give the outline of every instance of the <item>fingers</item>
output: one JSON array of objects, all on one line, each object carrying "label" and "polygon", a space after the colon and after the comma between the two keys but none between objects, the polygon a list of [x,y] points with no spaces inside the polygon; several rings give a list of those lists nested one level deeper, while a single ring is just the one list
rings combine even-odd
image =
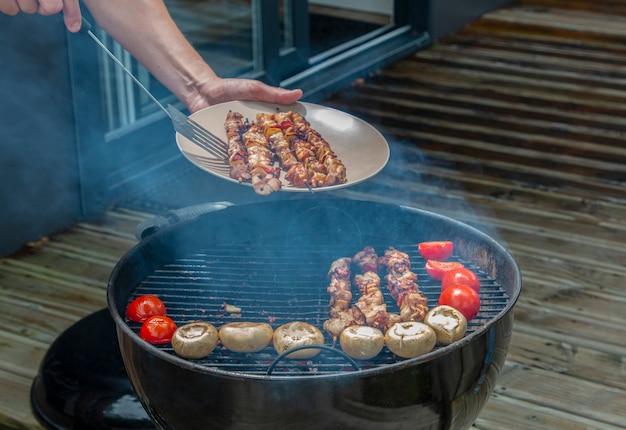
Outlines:
[{"label": "fingers", "polygon": [[79,4],[79,0],[63,0],[63,12],[64,22],[67,28],[71,32],[76,32],[80,30],[82,22],[82,17],[80,8]]},{"label": "fingers", "polygon": [[13,16],[18,14],[20,10],[16,0],[0,0],[0,12],[4,13],[5,14]]},{"label": "fingers", "polygon": [[302,91],[298,89],[290,90],[271,86],[256,80],[238,79],[222,79],[223,91],[219,92],[222,94],[222,101],[237,100],[252,100],[285,105],[294,103],[302,97]]},{"label": "fingers", "polygon": [[298,89],[290,90],[271,86],[256,80],[235,78],[216,78],[204,83],[199,91],[190,99],[186,100],[182,100],[191,112],[195,112],[209,106],[219,103],[238,100],[259,101],[284,105],[292,104],[299,100],[303,94],[302,90]]},{"label": "fingers", "polygon": [[4,13],[12,16],[16,15],[21,11],[31,14],[38,12],[39,3],[35,0],[0,0],[0,11]]},{"label": "fingers", "polygon": [[[36,0],[0,0],[0,12],[13,16],[18,14],[21,11],[25,13],[31,14],[38,13],[40,8],[40,3]],[[60,0],[54,0],[57,1],[62,1]],[[57,12],[61,10],[60,8]]]},{"label": "fingers", "polygon": [[[63,16],[66,27],[70,32],[77,32],[81,26],[81,13],[79,4],[79,0],[38,0],[39,5],[37,12],[42,15],[52,15],[63,11]],[[33,0],[17,0],[20,1],[35,1]]]},{"label": "fingers", "polygon": [[81,12],[78,0],[0,0],[0,12],[10,15],[16,15],[21,11],[30,14],[38,13],[42,15],[51,15],[56,14],[62,11],[64,16],[64,22],[68,30],[74,32],[79,31],[81,24]]},{"label": "fingers", "polygon": [[281,88],[276,88],[275,97],[275,103],[283,105],[288,105],[296,102],[302,97],[303,93],[300,89],[289,90]]},{"label": "fingers", "polygon": [[51,15],[56,14],[62,11],[63,7],[63,0],[40,0],[36,1],[32,0],[17,0],[21,3],[26,1],[33,2],[37,4],[37,8],[36,12],[42,15]]}]

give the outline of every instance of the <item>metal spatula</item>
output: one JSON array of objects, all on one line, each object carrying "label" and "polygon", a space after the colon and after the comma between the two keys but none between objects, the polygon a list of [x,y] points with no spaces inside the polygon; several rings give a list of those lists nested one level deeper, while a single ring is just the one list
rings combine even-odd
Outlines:
[{"label": "metal spatula", "polygon": [[224,167],[227,160],[227,144],[220,138],[170,104],[165,108],[152,94],[134,75],[101,41],[91,30],[91,24],[83,17],[80,32],[84,33],[90,36],[94,41],[148,96],[158,107],[166,113],[171,120],[174,128],[177,132],[208,152],[217,159],[213,159],[206,157],[205,163],[215,163],[215,167]]}]

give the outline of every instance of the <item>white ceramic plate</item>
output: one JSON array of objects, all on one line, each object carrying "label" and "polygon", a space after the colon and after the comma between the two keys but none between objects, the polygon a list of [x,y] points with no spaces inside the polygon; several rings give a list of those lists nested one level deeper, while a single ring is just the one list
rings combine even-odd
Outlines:
[{"label": "white ceramic plate", "polygon": [[[343,184],[314,188],[314,192],[332,190],[357,184],[377,174],[387,163],[390,155],[388,143],[385,139],[375,128],[363,121],[342,111],[310,103],[300,102],[286,106],[259,102],[235,101],[215,105],[192,114],[192,118],[213,133],[226,141],[226,135],[224,124],[228,111],[239,112],[253,122],[258,113],[271,113],[279,111],[294,111],[304,116],[314,129],[319,132],[346,167],[347,182]],[[216,176],[232,182],[239,183],[230,177],[227,162],[224,163],[225,168],[216,169],[201,163],[204,158],[214,158],[211,154],[180,134],[176,133],[177,144],[185,157],[198,167]],[[285,179],[283,171],[280,178],[283,184],[282,190],[292,192],[310,192],[307,188],[294,187]],[[242,184],[251,186],[249,182]]]}]

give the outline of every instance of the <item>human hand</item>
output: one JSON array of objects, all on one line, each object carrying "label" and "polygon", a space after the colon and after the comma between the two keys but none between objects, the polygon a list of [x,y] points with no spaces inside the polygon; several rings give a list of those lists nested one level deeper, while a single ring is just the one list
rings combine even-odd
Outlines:
[{"label": "human hand", "polygon": [[196,93],[187,100],[183,100],[191,113],[215,104],[229,101],[238,100],[259,101],[284,105],[292,104],[302,97],[302,91],[298,89],[290,90],[271,86],[256,80],[235,78],[223,78],[215,77],[196,87]]},{"label": "human hand", "polygon": [[51,15],[63,12],[64,23],[69,31],[74,32],[80,31],[81,23],[81,12],[78,0],[0,0],[0,12],[10,15],[16,15],[21,11],[25,13],[32,14],[37,13],[43,15]]}]

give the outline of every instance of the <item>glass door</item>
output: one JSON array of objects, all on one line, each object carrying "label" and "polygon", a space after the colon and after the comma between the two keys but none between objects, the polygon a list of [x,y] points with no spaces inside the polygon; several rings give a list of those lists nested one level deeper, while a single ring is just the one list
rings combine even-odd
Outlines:
[{"label": "glass door", "polygon": [[[244,77],[258,79],[273,85],[303,89],[305,101],[317,101],[330,91],[368,72],[398,59],[430,43],[429,28],[429,0],[165,0],[168,10],[183,33],[204,59],[223,77]],[[76,89],[77,136],[85,150],[81,156],[86,187],[84,191],[86,212],[93,212],[115,200],[130,182],[143,180],[147,183],[173,160],[181,156],[174,143],[174,132],[165,114],[108,58],[97,50],[87,38],[69,37],[73,84]],[[124,50],[103,31],[94,26],[94,31],[163,103],[177,103],[173,96]]]}]

